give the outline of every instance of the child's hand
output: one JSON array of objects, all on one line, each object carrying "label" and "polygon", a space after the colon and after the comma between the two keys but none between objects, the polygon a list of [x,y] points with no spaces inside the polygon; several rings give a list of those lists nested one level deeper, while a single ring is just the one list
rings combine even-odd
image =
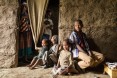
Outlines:
[{"label": "child's hand", "polygon": [[58,66],[55,66],[55,69],[58,69]]},{"label": "child's hand", "polygon": [[69,67],[65,68],[65,71],[68,72],[69,72]]},{"label": "child's hand", "polygon": [[42,47],[35,47],[35,50],[39,51],[41,48]]},{"label": "child's hand", "polygon": [[60,44],[58,48],[59,51],[62,50],[62,45]]}]

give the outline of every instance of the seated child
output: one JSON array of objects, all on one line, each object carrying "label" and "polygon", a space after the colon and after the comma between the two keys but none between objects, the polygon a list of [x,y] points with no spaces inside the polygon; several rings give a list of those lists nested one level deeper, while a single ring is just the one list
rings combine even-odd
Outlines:
[{"label": "seated child", "polygon": [[58,37],[59,36],[56,35],[52,36],[51,41],[53,45],[50,49],[49,51],[52,53],[49,55],[51,59],[54,63],[55,64],[57,64],[58,60],[58,56],[59,52],[58,54],[59,47],[58,42]]},{"label": "seated child", "polygon": [[40,59],[42,59],[45,52],[48,51],[48,40],[44,39],[42,41],[42,46],[41,50],[40,50],[38,55],[34,57],[30,64],[27,66],[31,69],[32,69],[39,63]]},{"label": "seated child", "polygon": [[66,38],[63,42],[63,49],[60,53],[57,66],[55,68],[56,70],[51,72],[53,72],[53,75],[55,75],[59,74],[64,75],[70,73],[78,73],[78,72],[75,68],[73,64],[73,60],[71,52],[69,51],[70,43],[69,45],[69,40],[67,39]]},{"label": "seated child", "polygon": [[43,68],[47,68],[53,66],[53,64],[57,64],[58,58],[58,46],[59,48],[58,41],[58,37],[59,36],[55,35],[54,36],[53,35],[51,39],[52,45],[52,46],[49,51],[50,52],[45,52],[44,57],[45,55],[45,59],[42,61],[45,63],[45,67]]}]

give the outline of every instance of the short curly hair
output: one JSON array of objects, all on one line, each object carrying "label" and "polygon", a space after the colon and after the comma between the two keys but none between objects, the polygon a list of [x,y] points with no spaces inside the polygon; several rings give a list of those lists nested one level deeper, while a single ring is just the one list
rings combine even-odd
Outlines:
[{"label": "short curly hair", "polygon": [[79,20],[75,20],[74,22],[78,22],[82,28],[84,26],[82,20],[78,19]]},{"label": "short curly hair", "polygon": [[53,38],[55,43],[57,44],[58,42],[58,35],[54,35],[52,36]]},{"label": "short curly hair", "polygon": [[69,38],[67,38],[62,41],[65,42],[68,44],[69,47],[71,44]]}]

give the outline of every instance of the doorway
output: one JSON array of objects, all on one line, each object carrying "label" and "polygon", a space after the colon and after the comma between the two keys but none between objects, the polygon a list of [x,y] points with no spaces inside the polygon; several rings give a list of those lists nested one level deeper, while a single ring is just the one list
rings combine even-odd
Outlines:
[{"label": "doorway", "polygon": [[[20,47],[20,43],[22,42],[19,42],[22,38],[21,38],[20,34],[21,36],[20,32],[21,33],[19,29],[19,39],[18,40],[19,44],[18,61],[19,59],[18,64],[18,66],[24,66],[30,63],[30,62],[34,56],[38,54],[38,51],[37,53],[34,46],[34,42],[31,34],[30,32],[31,37],[30,35],[31,38],[29,39],[32,39],[30,43],[31,46],[29,51],[28,49],[24,50],[24,51],[21,49],[23,52],[21,52],[25,54],[24,55],[28,53],[29,53],[29,57],[27,54],[24,58],[24,56],[20,58],[20,52],[19,54],[20,50],[20,48],[23,47],[23,46]],[[50,10],[52,13],[51,19],[53,20],[53,24],[52,35],[58,35],[58,25],[59,11],[59,0],[49,0],[47,11]],[[19,4],[20,6],[19,7],[20,11],[18,13],[18,17],[22,18],[21,17],[21,10],[22,12],[21,7],[22,3],[26,3],[26,0],[19,0]],[[41,47],[39,46],[41,46],[41,41],[39,41],[37,46]],[[25,38],[27,34],[23,34],[24,36]],[[25,42],[27,42],[26,38],[24,41]],[[25,58],[27,58],[28,61],[27,62]],[[24,52],[25,51],[27,51],[27,53]]]},{"label": "doorway", "polygon": [[35,55],[34,42],[32,37],[32,33],[31,30],[29,17],[27,5],[26,0],[19,0],[18,16],[18,28],[19,26],[18,34],[19,38],[18,36],[18,44],[19,42],[18,47],[18,66],[23,66],[29,63],[31,62],[29,61],[31,61],[33,56]]},{"label": "doorway", "polygon": [[59,13],[59,0],[49,0],[48,8],[46,9],[50,9],[52,12],[52,17],[51,17],[53,21],[54,24],[52,32],[53,35],[58,35],[58,27]]}]

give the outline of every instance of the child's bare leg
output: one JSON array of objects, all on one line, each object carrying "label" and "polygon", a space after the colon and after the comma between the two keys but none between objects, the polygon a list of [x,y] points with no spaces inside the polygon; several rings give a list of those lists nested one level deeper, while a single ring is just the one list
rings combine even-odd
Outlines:
[{"label": "child's bare leg", "polygon": [[66,70],[61,70],[63,71],[59,72],[60,75],[64,75],[68,73]]},{"label": "child's bare leg", "polygon": [[40,59],[37,59],[35,63],[29,68],[32,69],[38,64]]},{"label": "child's bare leg", "polygon": [[63,69],[65,70],[60,70],[59,74],[62,75],[64,75],[68,73],[68,68]]},{"label": "child's bare leg", "polygon": [[27,66],[30,67],[35,64],[36,60],[36,58],[33,58],[33,59],[29,65]]},{"label": "child's bare leg", "polygon": [[71,68],[70,68],[68,72],[71,73],[73,73],[78,74],[79,72],[73,67]]}]

